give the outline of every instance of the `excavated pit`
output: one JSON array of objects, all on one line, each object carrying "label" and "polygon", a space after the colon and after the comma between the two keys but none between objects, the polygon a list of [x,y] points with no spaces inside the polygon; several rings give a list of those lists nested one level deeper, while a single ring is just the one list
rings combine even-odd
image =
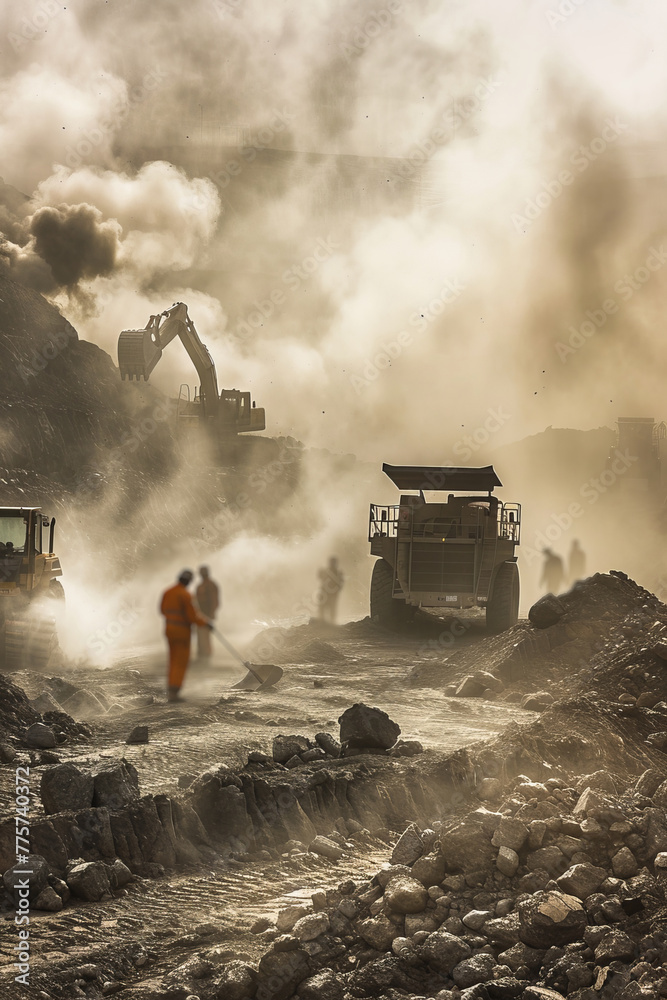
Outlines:
[{"label": "excavated pit", "polygon": [[[438,694],[444,704],[470,709],[487,702],[498,711],[537,690],[553,701],[488,738],[451,753],[429,747],[409,759],[374,753],[281,765],[269,753],[276,728],[248,754],[248,763],[211,765],[179,792],[143,794],[135,787],[128,801],[51,814],[35,824],[41,852],[49,852],[53,872],[67,875],[68,858],[110,863],[119,857],[134,874],[128,885],[96,903],[72,902],[62,912],[35,918],[41,935],[65,933],[63,950],[35,966],[34,985],[54,998],[74,996],[77,981],[87,996],[105,996],[117,989],[141,1000],[190,996],[322,1000],[527,997],[623,998],[666,995],[667,942],[662,856],[667,860],[667,757],[667,673],[662,655],[667,608],[621,574],[595,576],[561,599],[558,620],[542,628],[523,622],[510,634],[470,641],[446,660],[426,664],[443,688],[455,687],[481,667],[503,685],[473,697]],[[285,660],[298,665],[311,642],[330,671],[358,671],[350,646],[386,650],[381,629],[359,623],[315,636],[312,627],[283,631]],[[532,645],[541,634],[549,641],[549,656],[521,657],[522,668],[509,670],[518,640]],[[554,913],[568,907],[568,926],[535,915],[542,903]],[[411,642],[417,661],[406,683],[424,666],[423,636]],[[78,751],[68,757],[94,775],[100,764]],[[244,723],[259,732],[266,720],[259,704]],[[201,730],[233,710],[224,697]],[[18,726],[35,719],[15,693]],[[302,721],[303,747],[319,745]],[[90,722],[93,744],[105,723]],[[117,942],[105,935],[104,927],[117,929]],[[202,907],[193,907],[193,894],[201,894]],[[309,664],[291,668],[308,676]]]}]

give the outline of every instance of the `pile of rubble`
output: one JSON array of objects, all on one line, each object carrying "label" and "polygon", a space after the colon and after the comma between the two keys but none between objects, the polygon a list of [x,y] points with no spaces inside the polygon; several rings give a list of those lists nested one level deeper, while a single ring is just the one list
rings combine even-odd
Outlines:
[{"label": "pile of rubble", "polygon": [[[563,695],[564,690],[573,690],[579,685],[590,686],[592,660],[605,664],[613,658],[619,637],[632,630],[636,638],[650,624],[659,623],[667,627],[667,606],[619,571],[606,574],[597,574],[575,585],[567,594],[557,597],[548,594],[531,608],[528,621],[523,621],[500,635],[487,637],[472,646],[463,647],[446,658],[436,650],[411,670],[408,680],[411,686],[438,687],[448,695],[517,701],[537,691],[536,704],[523,706],[541,710]],[[485,664],[483,672],[478,670],[480,660]]]},{"label": "pile of rubble", "polygon": [[[36,705],[29,700],[24,691],[5,676],[0,673],[0,763],[11,763],[16,759],[17,751],[27,748],[35,750],[48,750],[72,741],[86,740],[92,735],[87,725],[78,723],[57,705]],[[52,762],[47,754],[43,762]]]},{"label": "pile of rubble", "polygon": [[235,962],[227,966],[214,993],[198,989],[199,996],[269,996],[276,1000],[350,1000],[369,997],[483,1000],[518,996],[543,1000],[572,996],[579,1000],[667,996],[667,906],[667,767],[648,770],[621,790],[604,770],[578,778],[560,777],[537,783],[519,775],[496,808],[479,807],[455,824],[436,823],[428,830],[409,825],[394,847],[389,864],[364,884],[344,880],[335,891],[314,893],[311,908],[290,907],[280,913],[274,927],[274,944],[255,970]]}]

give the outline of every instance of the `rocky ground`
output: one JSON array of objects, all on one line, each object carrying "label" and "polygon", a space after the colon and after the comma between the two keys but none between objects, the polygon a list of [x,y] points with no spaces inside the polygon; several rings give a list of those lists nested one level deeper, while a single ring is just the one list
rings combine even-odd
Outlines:
[{"label": "rocky ground", "polygon": [[[57,998],[124,994],[135,999],[323,1000],[524,997],[545,1000],[667,996],[667,933],[664,891],[667,874],[667,607],[619,573],[594,576],[559,599],[545,598],[510,632],[487,638],[474,618],[419,622],[396,637],[365,621],[332,630],[313,625],[265,632],[254,642],[253,656],[286,665],[285,680],[263,698],[220,690],[220,676],[203,672],[185,706],[164,705],[159,664],[121,660],[111,670],[48,678],[27,672],[2,681],[0,768],[4,802],[13,792],[16,765],[31,767],[31,977],[28,995]],[[3,997],[27,995],[13,983],[15,820],[7,809],[0,830],[0,856],[6,888],[0,970]]]}]

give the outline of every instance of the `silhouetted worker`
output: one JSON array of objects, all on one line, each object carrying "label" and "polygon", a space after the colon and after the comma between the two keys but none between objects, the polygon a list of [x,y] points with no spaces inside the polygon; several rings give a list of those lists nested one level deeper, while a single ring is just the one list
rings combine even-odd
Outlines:
[{"label": "silhouetted worker", "polygon": [[[220,606],[220,593],[218,585],[210,578],[209,568],[202,565],[199,569],[201,580],[196,589],[196,599],[199,610],[210,620],[214,619]],[[204,659],[210,658],[212,653],[211,644],[211,628],[198,626],[197,630],[198,652],[198,657]]]},{"label": "silhouetted worker", "polygon": [[571,585],[585,578],[586,572],[586,556],[578,540],[573,540],[569,555],[569,581]]},{"label": "silhouetted worker", "polygon": [[168,701],[181,701],[179,694],[184,680],[190,658],[191,628],[193,624],[210,629],[214,628],[195,608],[190,594],[187,589],[193,578],[193,573],[189,570],[183,570],[179,576],[176,585],[166,590],[162,597],[160,609],[166,620],[165,632],[169,647]]},{"label": "silhouetted worker", "polygon": [[338,599],[344,583],[344,577],[338,566],[338,561],[335,556],[331,556],[327,566],[319,571],[320,588],[318,597],[320,610],[320,620],[335,624]]},{"label": "silhouetted worker", "polygon": [[564,576],[564,566],[561,557],[554,553],[550,548],[542,550],[545,557],[540,585],[546,585],[546,593],[558,594],[562,587]]}]

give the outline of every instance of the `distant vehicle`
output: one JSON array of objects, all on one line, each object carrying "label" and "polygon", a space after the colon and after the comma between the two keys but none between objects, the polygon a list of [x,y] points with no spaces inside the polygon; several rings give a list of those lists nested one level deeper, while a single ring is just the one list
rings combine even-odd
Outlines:
[{"label": "distant vehicle", "polygon": [[60,561],[54,552],[55,517],[50,519],[43,514],[40,507],[0,507],[0,662],[4,668],[13,670],[23,668],[46,669],[59,651],[55,619],[52,613],[55,606],[40,598],[64,601],[64,590],[59,578],[62,574]]},{"label": "distant vehicle", "polygon": [[[520,588],[516,549],[520,542],[521,506],[515,503],[504,503],[492,495],[495,488],[502,485],[492,466],[481,468],[461,468],[384,465],[382,470],[400,490],[413,491],[401,495],[398,504],[387,506],[371,504],[369,526],[371,554],[379,557],[373,568],[370,597],[371,615],[390,627],[408,620],[418,608],[485,608],[487,627],[492,632],[500,632],[514,625],[518,618]],[[448,493],[446,500],[426,501],[425,492]]]},{"label": "distant vehicle", "polygon": [[617,421],[616,441],[609,454],[606,467],[613,472],[615,463],[620,459],[625,458],[625,465],[618,477],[618,487],[621,493],[646,494],[659,505],[663,505],[667,496],[667,425],[663,422],[657,423],[654,418],[644,417],[619,417]]},{"label": "distant vehicle", "polygon": [[250,393],[232,389],[219,391],[215,366],[208,349],[202,342],[190,317],[185,303],[178,302],[162,313],[151,317],[145,329],[121,331],[118,343],[118,360],[121,378],[147,380],[161,357],[166,345],[179,336],[200,378],[200,387],[191,400],[189,386],[182,385],[179,394],[178,415],[182,423],[195,421],[212,430],[216,437],[228,437],[237,433],[265,430],[265,409],[256,407]]}]

